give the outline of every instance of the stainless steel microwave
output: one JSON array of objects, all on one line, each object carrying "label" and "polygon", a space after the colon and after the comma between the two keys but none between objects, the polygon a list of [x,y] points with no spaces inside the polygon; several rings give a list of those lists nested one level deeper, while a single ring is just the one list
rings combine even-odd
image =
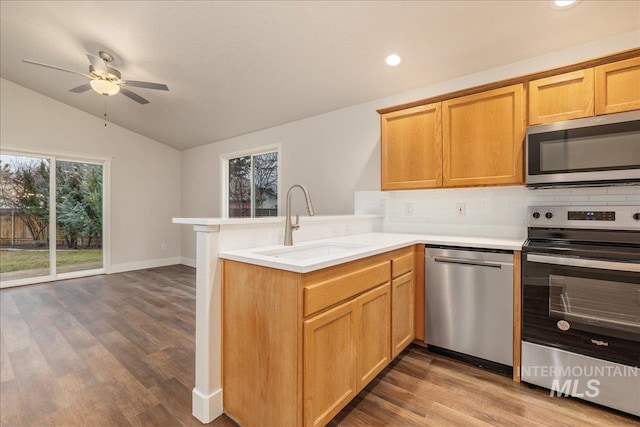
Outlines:
[{"label": "stainless steel microwave", "polygon": [[629,184],[640,184],[640,111],[632,111],[548,124],[529,126],[526,133],[526,184],[528,188],[560,187],[571,186],[595,186]]}]

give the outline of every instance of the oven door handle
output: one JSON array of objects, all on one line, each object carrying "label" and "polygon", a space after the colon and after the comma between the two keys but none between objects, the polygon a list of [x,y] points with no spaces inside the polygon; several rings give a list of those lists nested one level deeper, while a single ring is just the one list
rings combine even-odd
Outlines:
[{"label": "oven door handle", "polygon": [[623,262],[607,261],[588,259],[571,258],[532,254],[527,254],[527,261],[537,263],[551,264],[565,266],[571,266],[597,269],[612,270],[630,272],[640,272],[640,264],[628,263]]}]

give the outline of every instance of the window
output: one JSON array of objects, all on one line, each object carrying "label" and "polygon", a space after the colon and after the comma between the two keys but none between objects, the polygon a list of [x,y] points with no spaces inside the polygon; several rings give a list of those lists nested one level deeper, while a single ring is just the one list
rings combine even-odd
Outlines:
[{"label": "window", "polygon": [[279,203],[279,156],[280,146],[266,147],[252,151],[228,154],[221,157],[222,168],[223,198],[222,202],[223,210],[223,216],[231,218],[277,216]]}]

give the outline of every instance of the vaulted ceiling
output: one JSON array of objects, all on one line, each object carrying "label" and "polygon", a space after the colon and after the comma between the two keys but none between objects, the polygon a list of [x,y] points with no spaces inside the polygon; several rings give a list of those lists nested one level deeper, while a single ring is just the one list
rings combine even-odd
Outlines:
[{"label": "vaulted ceiling", "polygon": [[[23,58],[87,73],[89,64],[85,53],[110,52],[116,58],[111,65],[127,79],[166,83],[170,90],[166,92],[135,88],[136,92],[151,101],[143,106],[120,94],[106,99],[109,121],[181,150],[266,128],[582,44],[640,29],[640,1],[582,1],[566,11],[553,10],[550,1],[137,1],[2,1],[0,12],[0,76],[11,81],[101,118],[106,102],[97,92],[72,93],[68,90],[88,81],[82,76],[25,64]],[[405,57],[402,65],[393,69],[385,65],[384,57],[394,51]]]}]

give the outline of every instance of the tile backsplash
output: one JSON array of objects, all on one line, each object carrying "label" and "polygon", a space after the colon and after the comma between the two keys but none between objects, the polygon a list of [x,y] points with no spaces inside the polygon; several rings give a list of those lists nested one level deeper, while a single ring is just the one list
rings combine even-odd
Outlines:
[{"label": "tile backsplash", "polygon": [[537,205],[565,205],[588,206],[619,205],[640,205],[640,186],[547,189],[531,190],[521,186],[424,190],[383,192],[379,191],[361,191],[355,193],[355,214],[384,214],[383,231],[390,232],[409,232],[452,235],[467,235],[484,237],[521,238],[526,236],[526,206]]}]

